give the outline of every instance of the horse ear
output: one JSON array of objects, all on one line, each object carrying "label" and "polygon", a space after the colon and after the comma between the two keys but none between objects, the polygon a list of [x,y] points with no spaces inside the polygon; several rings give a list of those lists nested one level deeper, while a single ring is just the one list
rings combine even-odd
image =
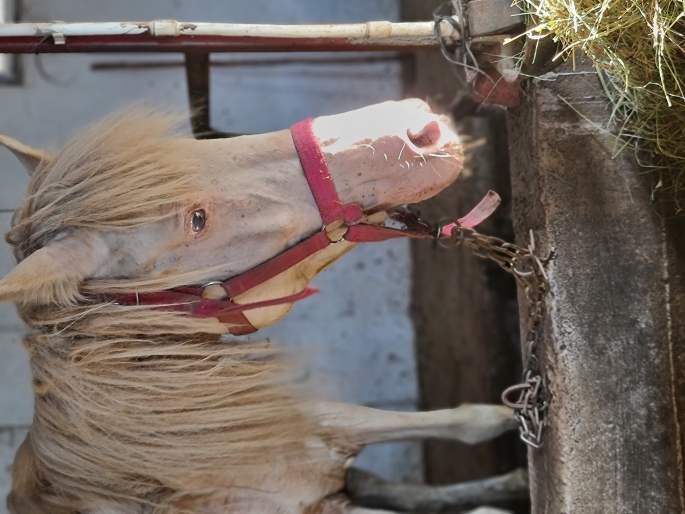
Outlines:
[{"label": "horse ear", "polygon": [[77,235],[68,235],[52,242],[31,254],[17,265],[9,274],[0,281],[0,301],[12,301],[25,304],[42,305],[53,303],[68,305],[75,303],[79,294],[79,286],[83,280],[95,274],[109,256],[109,250],[103,239],[95,233],[82,233]]},{"label": "horse ear", "polygon": [[41,162],[50,158],[50,154],[37,149],[32,148],[6,136],[0,135],[0,145],[5,147],[12,151],[26,169],[29,175],[32,174]]}]

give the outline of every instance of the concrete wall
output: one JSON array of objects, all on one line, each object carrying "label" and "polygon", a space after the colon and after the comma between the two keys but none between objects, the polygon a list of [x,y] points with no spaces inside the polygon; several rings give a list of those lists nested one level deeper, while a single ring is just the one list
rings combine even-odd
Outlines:
[{"label": "concrete wall", "polygon": [[[356,249],[315,280],[323,293],[298,305],[286,320],[264,332],[273,340],[308,349],[312,356],[307,372],[310,381],[331,398],[391,409],[415,409],[417,401],[416,369],[413,351],[413,331],[409,315],[411,263],[407,241],[395,241]],[[141,70],[91,71],[91,64],[96,61],[181,60],[181,56],[129,55],[89,55],[21,56],[23,76],[20,86],[0,85],[0,132],[37,147],[58,148],[80,128],[117,108],[136,102],[159,104],[169,108],[185,109],[187,105],[184,71],[181,67]],[[384,100],[400,98],[402,92],[399,63],[377,63],[360,65],[286,66],[243,69],[215,68],[212,72],[212,120],[217,129],[240,132],[263,132],[285,128],[302,118],[345,111]],[[170,18],[186,21],[213,21],[262,23],[349,22],[399,19],[398,4],[393,0],[348,0],[344,2],[321,2],[316,0],[254,1],[120,0],[113,2],[86,0],[23,0],[21,21],[107,21]],[[4,498],[9,488],[9,467],[16,449],[32,420],[32,400],[27,356],[21,345],[22,326],[10,304],[0,304],[0,498]],[[358,464],[391,479],[421,479],[420,447],[412,444],[379,446],[364,453]],[[4,232],[9,225],[12,211],[23,197],[27,181],[25,172],[8,151],[0,151],[0,227]],[[0,245],[0,275],[6,274],[14,264],[7,245]]]},{"label": "concrete wall", "polygon": [[523,105],[510,113],[514,228],[519,245],[526,240],[529,229],[535,232],[538,256],[550,256],[545,268],[549,279],[539,356],[550,400],[543,448],[529,451],[532,505],[533,514],[592,514],[685,513],[683,458],[685,327],[682,314],[685,303],[684,245],[685,219],[673,211],[669,196],[652,202],[649,172],[639,167],[630,148],[615,156],[616,138],[597,128],[610,126],[611,112],[592,63],[579,56],[543,77],[527,84]]}]

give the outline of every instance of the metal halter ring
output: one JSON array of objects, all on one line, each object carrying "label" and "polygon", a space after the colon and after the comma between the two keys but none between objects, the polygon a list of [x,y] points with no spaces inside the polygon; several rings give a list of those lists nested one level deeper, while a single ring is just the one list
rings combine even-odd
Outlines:
[{"label": "metal halter ring", "polygon": [[210,286],[215,285],[223,285],[223,282],[219,281],[210,281],[210,282],[203,284],[205,285],[200,286],[200,289],[203,290]]},{"label": "metal halter ring", "polygon": [[[331,240],[331,244],[338,244],[345,241],[345,239],[344,234],[340,239],[335,241]],[[328,236],[327,227],[325,223],[324,223],[321,230],[327,234]],[[339,227],[342,228],[342,227],[343,226]]]}]

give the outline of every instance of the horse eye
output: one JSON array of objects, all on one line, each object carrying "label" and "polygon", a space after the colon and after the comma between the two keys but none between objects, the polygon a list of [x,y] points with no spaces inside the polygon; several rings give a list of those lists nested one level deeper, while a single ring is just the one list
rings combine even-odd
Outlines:
[{"label": "horse eye", "polygon": [[197,210],[192,213],[190,221],[190,227],[193,233],[197,233],[201,231],[204,227],[206,222],[206,214],[204,210]]}]

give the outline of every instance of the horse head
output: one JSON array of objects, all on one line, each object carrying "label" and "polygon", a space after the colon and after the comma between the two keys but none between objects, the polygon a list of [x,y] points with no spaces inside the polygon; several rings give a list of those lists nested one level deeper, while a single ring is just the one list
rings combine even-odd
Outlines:
[{"label": "horse head", "polygon": [[[110,117],[79,134],[58,153],[40,152],[3,136],[0,143],[14,152],[31,174],[28,195],[16,214],[7,240],[14,245],[18,264],[0,283],[0,299],[14,301],[25,306],[90,304],[100,301],[129,304],[150,294],[190,285],[201,286],[198,297],[221,303],[228,295],[221,284],[271,259],[325,229],[327,238],[335,242],[252,285],[231,295],[232,304],[256,304],[254,308],[241,313],[253,328],[265,327],[283,317],[293,304],[286,299],[296,297],[318,273],[357,244],[344,236],[349,227],[340,224],[324,227],[321,208],[303,171],[303,159],[289,130],[220,140],[188,140],[173,134],[174,117],[129,111]],[[313,119],[308,129],[313,143],[325,163],[340,204],[359,206],[354,224],[378,225],[398,206],[430,198],[455,180],[463,166],[463,147],[442,116],[434,114],[425,103],[416,99],[375,105],[350,112]],[[204,323],[206,331],[226,332],[231,322],[207,315]],[[159,303],[173,303],[175,297],[163,297]]]}]

